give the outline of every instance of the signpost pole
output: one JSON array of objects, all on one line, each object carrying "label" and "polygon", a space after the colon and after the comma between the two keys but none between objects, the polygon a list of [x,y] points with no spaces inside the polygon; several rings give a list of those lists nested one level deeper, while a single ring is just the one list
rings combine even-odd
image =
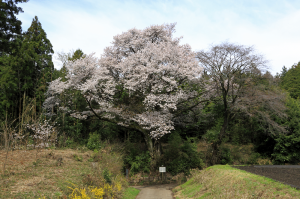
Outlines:
[{"label": "signpost pole", "polygon": [[163,164],[162,167],[159,167],[159,172],[161,172],[162,174],[161,176],[161,180],[163,180],[163,174],[165,171],[166,173],[166,167],[163,167]]},{"label": "signpost pole", "polygon": [[163,180],[163,171],[162,173],[162,182]]}]

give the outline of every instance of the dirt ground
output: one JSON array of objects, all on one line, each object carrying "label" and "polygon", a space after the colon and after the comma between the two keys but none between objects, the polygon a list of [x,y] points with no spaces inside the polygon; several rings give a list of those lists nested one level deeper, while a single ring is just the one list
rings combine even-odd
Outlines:
[{"label": "dirt ground", "polygon": [[291,186],[296,188],[300,191],[300,165],[267,165],[263,166],[233,166],[231,167],[235,168],[249,172],[255,174],[267,177],[280,182]]}]

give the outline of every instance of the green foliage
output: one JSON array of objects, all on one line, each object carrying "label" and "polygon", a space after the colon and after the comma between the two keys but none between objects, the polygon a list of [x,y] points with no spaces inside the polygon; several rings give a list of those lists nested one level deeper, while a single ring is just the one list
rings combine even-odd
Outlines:
[{"label": "green foliage", "polygon": [[76,144],[73,139],[72,139],[68,137],[66,141],[66,147],[69,148],[75,148]]},{"label": "green foliage", "polygon": [[281,76],[281,87],[288,91],[289,92],[291,97],[295,99],[300,98],[300,63],[299,61],[297,65],[293,65],[290,69]]},{"label": "green foliage", "polygon": [[223,118],[221,117],[222,118],[218,118],[215,122],[215,126],[208,130],[207,131],[203,136],[203,138],[207,140],[207,142],[216,142],[218,139],[219,134],[223,124]]},{"label": "green foliage", "polygon": [[140,172],[144,172],[146,173],[150,172],[150,166],[151,158],[149,152],[150,151],[140,151],[136,145],[132,143],[128,142],[126,142],[126,156],[124,156],[124,167],[126,168],[130,167],[130,174],[133,175],[136,173]]},{"label": "green foliage", "polygon": [[7,108],[10,113],[12,109],[8,109],[13,106],[13,98],[14,98],[17,91],[17,86],[16,82],[17,82],[15,71],[13,69],[12,56],[5,55],[1,55],[3,56],[0,56],[0,90],[2,91],[0,94],[0,120],[4,120],[6,118],[5,115],[6,115],[5,110],[6,112]]},{"label": "green foliage", "polygon": [[17,7],[17,3],[27,2],[27,0],[1,1],[0,4],[0,25],[1,23],[0,30],[0,55],[1,57],[3,53],[7,53],[9,54],[13,51],[14,47],[14,41],[17,36],[21,34],[22,30],[21,26],[22,22],[21,21],[17,19],[16,15],[18,15],[20,11],[22,13],[23,11],[21,7]]},{"label": "green foliage", "polygon": [[[54,67],[52,60],[52,55],[54,52],[52,48],[52,45],[48,38],[46,33],[43,29],[41,24],[36,15],[31,24],[31,25],[25,33],[21,51],[24,53],[22,55],[23,61],[21,69],[23,74],[24,80],[22,89],[26,91],[27,95],[32,98],[36,97],[37,103],[39,109],[41,107],[45,99],[45,93],[47,89],[47,82],[51,82],[51,77]],[[38,111],[41,112],[41,110]]]},{"label": "green foliage", "polygon": [[233,159],[231,158],[233,158],[231,154],[231,152],[229,148],[224,146],[221,146],[220,149],[220,156],[221,164],[225,165],[227,164],[231,164],[233,163]]},{"label": "green foliage", "polygon": [[287,109],[288,118],[285,124],[288,130],[288,134],[287,135],[283,134],[281,134],[274,136],[276,143],[273,154],[272,153],[273,160],[273,164],[295,163],[299,163],[300,161],[300,103],[299,99],[297,100],[290,97],[288,97],[287,102],[288,111]]},{"label": "green foliage", "polygon": [[258,164],[257,160],[258,162],[258,159],[262,156],[258,153],[252,153],[249,158],[247,162],[247,164],[251,164],[252,165]]},{"label": "green foliage", "polygon": [[132,187],[128,187],[128,189],[127,187],[124,193],[123,198],[124,199],[135,199],[139,193],[141,191]]},{"label": "green foliage", "polygon": [[188,139],[187,141],[183,141],[179,134],[177,133],[173,133],[170,137],[168,149],[167,149],[161,162],[162,163],[167,166],[167,171],[171,173],[173,175],[183,172],[188,175],[191,169],[195,168],[199,168],[199,169],[203,168],[204,164],[201,158],[201,154],[197,152],[197,146],[195,142],[190,142],[194,139]]},{"label": "green foliage", "polygon": [[68,57],[69,62],[70,61],[74,61],[77,60],[81,58],[84,58],[86,56],[81,49],[77,49],[73,54],[72,56]]},{"label": "green foliage", "polygon": [[[18,0],[14,3],[12,2],[8,5],[5,3],[1,3],[0,7],[5,6],[4,11],[1,7],[1,12],[5,17],[0,19],[4,24],[10,26],[6,30],[0,33],[0,43],[2,43],[0,49],[0,90],[2,91],[0,95],[0,117],[5,114],[1,112],[7,108],[9,113],[9,118],[14,119],[22,115],[24,108],[21,102],[27,98],[34,99],[35,103],[35,109],[36,115],[42,114],[42,104],[45,99],[44,93],[46,92],[48,85],[47,83],[51,81],[54,66],[52,62],[52,57],[53,51],[52,46],[45,33],[37,17],[34,18],[30,27],[25,33],[20,34],[21,28],[21,22],[15,18],[14,14],[15,14],[22,10],[15,5],[16,2],[25,2],[22,0]],[[8,45],[9,47],[9,53],[2,52],[2,46],[6,52]],[[11,28],[15,29],[8,35],[5,35]],[[11,19],[4,19],[8,16],[6,14],[10,15]],[[8,38],[12,41],[4,41]],[[1,40],[3,35],[6,39]],[[8,13],[4,14],[7,10],[10,14]]]},{"label": "green foliage", "polygon": [[253,132],[251,128],[251,119],[245,117],[241,114],[239,115],[231,121],[230,121],[227,133],[229,135],[229,139],[232,144],[237,145],[241,145],[251,143],[251,136],[253,136]]},{"label": "green foliage", "polygon": [[282,68],[282,70],[280,74],[280,78],[284,78],[288,70],[287,69],[284,65]]},{"label": "green foliage", "polygon": [[106,168],[103,170],[103,176],[106,182],[107,183],[111,184],[112,182],[112,178],[111,180],[112,175],[110,171]]},{"label": "green foliage", "polygon": [[95,133],[90,134],[90,136],[88,140],[87,147],[88,149],[92,150],[96,150],[101,148],[101,136],[98,134],[94,132]]},{"label": "green foliage", "polygon": [[[71,117],[69,114],[58,112],[58,113],[55,118],[58,126],[59,134],[58,134],[60,138],[59,141],[59,146],[75,147],[76,143],[78,144],[85,145],[87,141],[88,137],[88,133],[86,136],[85,132],[89,132],[88,126],[89,125],[84,122],[86,121],[80,121],[79,119]],[[65,138],[72,138],[72,143],[67,139]]]},{"label": "green foliage", "polygon": [[74,154],[73,156],[76,161],[78,161],[82,162],[83,161],[83,157],[81,156],[76,155],[78,154]]}]

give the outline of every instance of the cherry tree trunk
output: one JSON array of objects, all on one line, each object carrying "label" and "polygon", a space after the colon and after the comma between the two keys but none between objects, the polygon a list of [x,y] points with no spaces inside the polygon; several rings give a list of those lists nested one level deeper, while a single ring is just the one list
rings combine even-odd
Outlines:
[{"label": "cherry tree trunk", "polygon": [[160,140],[156,140],[150,137],[149,133],[143,132],[146,145],[151,157],[151,165],[156,165],[156,164],[159,159],[161,155],[161,144]]}]

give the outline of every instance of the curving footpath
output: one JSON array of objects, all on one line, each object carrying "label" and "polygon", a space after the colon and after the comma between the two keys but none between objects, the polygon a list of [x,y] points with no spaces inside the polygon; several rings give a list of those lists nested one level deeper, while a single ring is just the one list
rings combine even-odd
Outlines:
[{"label": "curving footpath", "polygon": [[172,189],[178,185],[176,184],[166,184],[162,185],[144,186],[131,186],[134,188],[141,190],[136,199],[171,199],[175,198],[172,195]]}]

